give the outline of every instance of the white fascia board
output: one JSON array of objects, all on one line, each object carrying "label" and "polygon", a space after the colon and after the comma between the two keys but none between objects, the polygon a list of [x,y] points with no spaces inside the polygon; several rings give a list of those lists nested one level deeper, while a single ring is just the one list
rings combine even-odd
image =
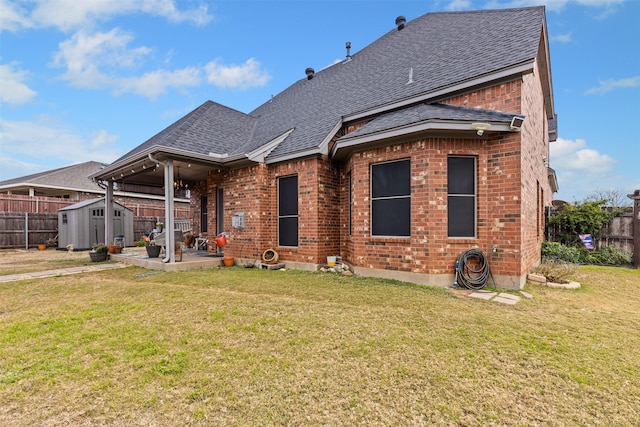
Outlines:
[{"label": "white fascia board", "polygon": [[[435,121],[432,120],[423,122],[367,134],[350,138],[344,138],[337,141],[332,150],[331,157],[335,156],[338,150],[356,146],[386,139],[390,139],[407,135],[431,130],[440,131],[461,131],[476,132],[471,126],[470,122]],[[501,132],[514,132],[510,128],[509,124],[499,123],[491,123],[491,129],[487,133],[496,131]]]},{"label": "white fascia board", "polygon": [[279,163],[285,161],[293,160],[299,158],[322,154],[328,155],[329,153],[328,146],[335,135],[341,128],[343,123],[341,118],[334,126],[331,131],[327,134],[321,143],[316,147],[305,150],[299,151],[276,157],[270,157],[266,159],[265,163],[270,164]]},{"label": "white fascia board", "polygon": [[396,102],[380,106],[372,109],[351,114],[343,117],[343,122],[349,122],[380,114],[388,111],[440,97],[474,87],[512,76],[529,72],[533,69],[535,62],[531,61],[474,79],[466,81],[430,92]]},{"label": "white fascia board", "polygon": [[247,158],[252,161],[262,163],[269,154],[294,131],[294,127],[281,135],[275,138],[269,142],[252,151],[247,154]]},{"label": "white fascia board", "polygon": [[324,155],[328,155],[328,148],[329,144],[336,134],[343,126],[343,121],[341,117],[337,122],[329,133],[325,137],[319,146],[319,152]]},{"label": "white fascia board", "polygon": [[93,188],[81,188],[67,187],[55,185],[43,184],[37,184],[25,182],[26,183],[19,183],[8,185],[0,186],[0,191],[5,189],[9,190],[23,187],[32,188],[36,188],[51,189],[69,191],[84,192],[95,193],[99,193],[103,192],[102,190]]}]

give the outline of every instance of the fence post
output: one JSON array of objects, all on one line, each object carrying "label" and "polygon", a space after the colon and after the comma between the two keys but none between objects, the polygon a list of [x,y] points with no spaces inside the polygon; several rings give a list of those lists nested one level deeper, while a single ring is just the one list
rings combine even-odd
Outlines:
[{"label": "fence post", "polygon": [[633,264],[635,268],[640,268],[640,190],[635,190],[634,194],[631,194],[627,196],[634,201],[633,210],[633,245],[634,249],[633,256]]},{"label": "fence post", "polygon": [[28,212],[25,212],[25,249],[28,250],[29,248],[29,235],[28,216]]}]

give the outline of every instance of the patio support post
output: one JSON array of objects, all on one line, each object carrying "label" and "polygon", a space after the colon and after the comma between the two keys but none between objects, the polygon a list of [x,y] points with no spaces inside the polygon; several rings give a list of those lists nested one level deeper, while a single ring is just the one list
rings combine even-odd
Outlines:
[{"label": "patio support post", "polygon": [[110,245],[114,244],[114,216],[113,193],[113,182],[109,180],[106,181],[105,200],[105,217],[105,244]]},{"label": "patio support post", "polygon": [[175,263],[175,253],[174,230],[175,226],[174,221],[174,189],[173,185],[174,179],[173,166],[174,168],[173,160],[168,160],[165,162],[164,175],[165,199],[165,226],[166,244],[165,248],[166,256],[163,260],[163,262]]}]

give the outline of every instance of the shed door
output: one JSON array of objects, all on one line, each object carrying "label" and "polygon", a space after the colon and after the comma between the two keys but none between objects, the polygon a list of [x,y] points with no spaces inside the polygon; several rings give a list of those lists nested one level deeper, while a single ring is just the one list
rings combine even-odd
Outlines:
[{"label": "shed door", "polygon": [[124,228],[124,212],[121,210],[116,210],[114,211],[113,224],[114,236],[122,235],[123,236],[125,235]]},{"label": "shed door", "polygon": [[91,242],[91,246],[98,243],[104,243],[105,235],[105,227],[104,208],[92,208],[91,213],[89,224],[89,241]]}]

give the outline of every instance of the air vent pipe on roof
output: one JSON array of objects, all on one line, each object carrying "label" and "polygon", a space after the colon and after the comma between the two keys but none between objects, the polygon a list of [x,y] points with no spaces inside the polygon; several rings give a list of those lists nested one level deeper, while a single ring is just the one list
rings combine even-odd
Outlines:
[{"label": "air vent pipe on roof", "polygon": [[347,62],[351,60],[351,56],[350,52],[351,46],[351,42],[347,41],[346,44],[346,60]]},{"label": "air vent pipe on roof", "polygon": [[403,16],[398,16],[395,21],[398,31],[403,29],[405,26],[406,22],[406,18]]},{"label": "air vent pipe on roof", "polygon": [[315,72],[313,68],[310,67],[306,69],[305,72],[306,75],[308,80],[311,80],[314,76]]}]

